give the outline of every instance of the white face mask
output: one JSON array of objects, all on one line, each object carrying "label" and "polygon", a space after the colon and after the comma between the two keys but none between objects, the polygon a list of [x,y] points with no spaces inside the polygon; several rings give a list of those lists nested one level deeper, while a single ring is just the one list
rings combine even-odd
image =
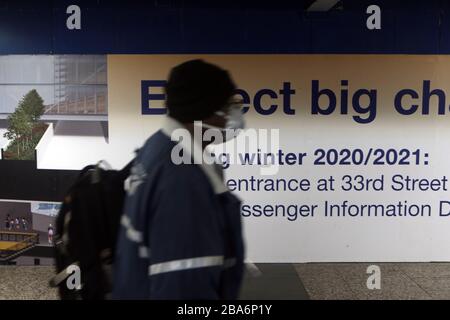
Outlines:
[{"label": "white face mask", "polygon": [[228,114],[222,111],[218,111],[214,114],[226,118],[226,122],[224,128],[222,128],[205,123],[202,123],[202,127],[219,131],[223,138],[223,141],[218,141],[214,140],[213,144],[218,144],[226,142],[236,137],[245,127],[245,122],[242,110],[239,108],[231,108]]},{"label": "white face mask", "polygon": [[214,114],[224,117],[227,120],[225,125],[225,129],[241,130],[245,128],[245,122],[242,110],[239,108],[231,108],[228,114],[222,111],[218,111]]}]

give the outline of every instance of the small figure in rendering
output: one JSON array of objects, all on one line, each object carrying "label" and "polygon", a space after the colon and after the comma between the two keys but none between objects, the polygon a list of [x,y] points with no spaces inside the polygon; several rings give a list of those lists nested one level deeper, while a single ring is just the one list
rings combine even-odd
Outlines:
[{"label": "small figure in rendering", "polygon": [[28,223],[26,219],[24,218],[26,217],[22,217],[22,226],[23,230],[27,231],[28,229]]},{"label": "small figure in rendering", "polygon": [[11,221],[10,215],[8,214],[5,220],[5,229],[7,230],[11,230],[10,219]]},{"label": "small figure in rendering", "polygon": [[48,231],[48,242],[49,244],[53,244],[53,238],[54,230],[52,224],[49,224]]}]

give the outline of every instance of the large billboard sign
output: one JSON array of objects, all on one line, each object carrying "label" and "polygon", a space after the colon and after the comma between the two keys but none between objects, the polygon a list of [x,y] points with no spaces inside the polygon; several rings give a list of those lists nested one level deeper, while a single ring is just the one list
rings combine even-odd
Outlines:
[{"label": "large billboard sign", "polygon": [[[201,58],[230,70],[239,88],[237,93],[244,102],[248,129],[278,130],[279,138],[270,150],[244,150],[229,148],[217,149],[226,171],[227,186],[243,199],[242,211],[249,259],[259,262],[364,261],[449,261],[450,255],[448,229],[450,225],[450,199],[448,195],[448,185],[450,150],[449,102],[447,97],[450,91],[450,58],[445,56],[281,55],[108,55],[108,86],[109,158],[117,167],[125,164],[150,134],[158,130],[164,118],[164,82],[171,67],[192,58]],[[267,160],[278,168],[269,175],[260,169],[268,165]]]}]

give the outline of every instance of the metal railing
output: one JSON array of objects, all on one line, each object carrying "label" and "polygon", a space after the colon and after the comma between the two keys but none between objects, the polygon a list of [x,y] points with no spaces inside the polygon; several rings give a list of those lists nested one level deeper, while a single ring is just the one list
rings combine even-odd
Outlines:
[{"label": "metal railing", "polygon": [[21,232],[17,231],[1,230],[0,233],[0,241],[10,241],[19,242],[24,240],[29,237],[33,236],[37,236],[38,234],[34,232]]},{"label": "metal railing", "polygon": [[39,243],[39,234],[35,233],[16,232],[4,231],[0,231],[0,241],[6,241],[15,242],[15,244],[5,249],[0,250],[0,260],[4,260],[8,259],[12,256],[15,255],[24,250],[32,247]]}]

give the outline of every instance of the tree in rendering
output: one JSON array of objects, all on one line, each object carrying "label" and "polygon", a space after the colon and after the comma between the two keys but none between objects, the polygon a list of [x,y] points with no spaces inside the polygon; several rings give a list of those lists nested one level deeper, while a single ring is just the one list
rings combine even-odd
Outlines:
[{"label": "tree in rendering", "polygon": [[38,121],[43,114],[45,109],[44,105],[44,101],[35,89],[33,89],[27,93],[19,103],[17,110],[18,109],[23,109],[24,113],[30,116],[32,122],[34,122]]},{"label": "tree in rendering", "polygon": [[43,132],[40,135],[36,136],[34,132],[38,125],[38,121],[44,112],[44,101],[35,89],[33,89],[26,94],[19,102],[18,106],[13,113],[8,116],[8,129],[4,136],[11,141],[7,150],[16,154],[11,158],[20,159],[29,159],[34,157],[34,150]]}]

